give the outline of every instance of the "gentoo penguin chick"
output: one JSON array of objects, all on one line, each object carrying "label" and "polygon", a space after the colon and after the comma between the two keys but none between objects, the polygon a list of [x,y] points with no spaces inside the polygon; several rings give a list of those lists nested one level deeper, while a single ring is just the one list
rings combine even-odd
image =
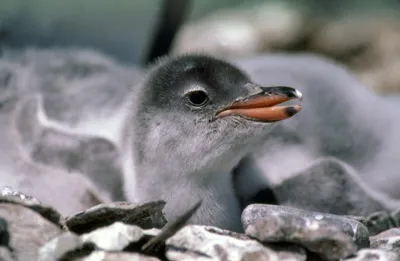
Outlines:
[{"label": "gentoo penguin chick", "polygon": [[170,220],[181,214],[199,200],[203,200],[202,206],[190,222],[198,224],[211,225],[235,231],[242,231],[240,219],[241,211],[232,184],[230,172],[245,155],[256,149],[260,142],[264,140],[276,122],[289,118],[294,115],[302,108],[298,105],[288,106],[275,106],[291,99],[301,99],[302,95],[299,91],[291,87],[275,86],[265,87],[254,83],[240,70],[227,62],[203,55],[188,54],[181,56],[162,59],[150,70],[141,85],[136,87],[131,110],[131,117],[125,132],[129,139],[130,153],[126,155],[124,168],[125,182],[124,187],[128,200],[137,201],[145,201],[161,199],[166,200],[165,216]]}]

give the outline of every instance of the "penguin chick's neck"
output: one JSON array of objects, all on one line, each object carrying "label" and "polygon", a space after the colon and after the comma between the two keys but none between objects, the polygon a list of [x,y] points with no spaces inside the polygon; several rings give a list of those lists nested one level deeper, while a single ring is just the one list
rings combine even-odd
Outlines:
[{"label": "penguin chick's neck", "polygon": [[[189,173],[188,164],[195,164],[196,159],[190,159],[184,160],[179,150],[162,153],[153,153],[154,157],[142,159],[139,151],[134,151],[134,147],[139,146],[136,142],[131,142],[133,147],[125,162],[125,190],[128,200],[144,202],[155,200],[163,200],[167,203],[164,209],[168,221],[173,220],[193,206],[197,201],[202,200],[202,205],[190,221],[190,223],[216,226],[221,228],[239,232],[243,231],[240,219],[241,210],[233,188],[231,172],[230,174],[231,169],[214,167],[193,171]],[[223,162],[220,164],[226,166],[231,164]],[[238,157],[235,161],[240,162]],[[233,162],[232,170],[235,165]]]}]

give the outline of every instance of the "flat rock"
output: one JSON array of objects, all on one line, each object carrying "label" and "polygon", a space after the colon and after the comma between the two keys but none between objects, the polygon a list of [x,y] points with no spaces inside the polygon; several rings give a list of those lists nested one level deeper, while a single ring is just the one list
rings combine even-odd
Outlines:
[{"label": "flat rock", "polygon": [[247,236],[211,227],[195,225],[187,225],[166,241],[166,255],[168,259],[172,261],[197,260],[224,260],[228,261],[232,260],[244,260],[249,261],[254,260],[271,260],[278,261],[278,255],[275,251],[264,246],[260,243],[247,237]]},{"label": "flat rock", "polygon": [[119,252],[109,252],[97,250],[97,251],[92,252],[91,254],[86,257],[75,259],[72,260],[76,261],[128,261],[161,261],[157,258],[148,256],[137,253]]},{"label": "flat rock", "polygon": [[166,224],[166,220],[162,212],[165,202],[163,201],[155,201],[142,204],[138,204],[126,202],[115,202],[108,204],[101,204],[66,218],[66,225],[69,229],[69,230],[79,234],[87,233],[101,227],[110,225],[118,221],[127,224],[136,225],[144,229],[157,228],[161,228]]},{"label": "flat rock", "polygon": [[[273,188],[277,200],[281,204],[312,211],[316,211],[341,215],[359,215],[364,216],[376,211],[392,211],[391,207],[385,203],[393,200],[389,199],[385,200],[385,197],[365,184],[355,172],[355,171],[342,161],[331,158],[326,158],[317,161],[301,171],[292,177],[285,180],[279,185]],[[398,203],[400,208],[400,201]]]},{"label": "flat rock", "polygon": [[355,257],[345,259],[345,261],[396,261],[400,260],[400,256],[396,253],[384,250],[378,249],[361,249],[363,250],[358,251]]},{"label": "flat rock", "polygon": [[302,245],[310,251],[316,253],[324,258],[328,260],[333,260],[346,257],[354,253],[358,249],[353,242],[358,242],[360,247],[368,246],[368,230],[360,223],[354,220],[338,216],[306,211],[288,207],[258,204],[254,204],[247,207],[242,214],[242,220],[245,229],[245,233],[251,237],[266,243],[275,242],[288,242]]},{"label": "flat rock", "polygon": [[371,237],[370,236],[371,248],[375,248],[387,250],[399,253],[400,255],[400,228],[393,228],[386,231],[380,233]]},{"label": "flat rock", "polygon": [[12,249],[16,259],[20,261],[28,261],[37,260],[40,247],[48,241],[62,232],[60,228],[40,215],[36,212],[26,207],[20,205],[8,203],[0,203],[0,215],[8,224],[8,228],[10,235],[10,246]]},{"label": "flat rock", "polygon": [[8,224],[6,220],[0,217],[0,246],[5,247],[9,247],[10,240],[10,236],[8,228]]},{"label": "flat rock", "polygon": [[0,203],[10,203],[20,205],[31,209],[39,214],[43,217],[60,227],[63,227],[62,222],[62,217],[59,212],[58,212],[53,208],[49,206],[45,206],[40,203],[40,201],[33,197],[24,194],[20,192],[16,191],[9,187],[4,187],[2,190],[2,194],[0,197]]}]

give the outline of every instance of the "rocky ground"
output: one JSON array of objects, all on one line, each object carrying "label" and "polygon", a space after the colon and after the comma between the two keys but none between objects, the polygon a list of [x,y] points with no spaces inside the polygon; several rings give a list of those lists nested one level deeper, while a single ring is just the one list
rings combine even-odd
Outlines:
[{"label": "rocky ground", "polygon": [[119,260],[169,260],[173,261],[194,260],[268,260],[303,261],[308,260],[395,261],[400,260],[400,228],[394,228],[400,226],[400,211],[389,214],[377,213],[367,217],[343,216],[306,211],[290,207],[261,204],[251,204],[242,212],[242,222],[246,233],[242,234],[225,231],[215,227],[184,224],[202,203],[200,202],[176,220],[167,222],[162,213],[165,202],[159,201],[140,204],[121,202],[99,205],[70,216],[62,216],[53,208],[43,205],[36,199],[4,187],[0,199],[0,259],[7,261],[41,260],[45,261],[66,260],[88,260],[92,261]]}]

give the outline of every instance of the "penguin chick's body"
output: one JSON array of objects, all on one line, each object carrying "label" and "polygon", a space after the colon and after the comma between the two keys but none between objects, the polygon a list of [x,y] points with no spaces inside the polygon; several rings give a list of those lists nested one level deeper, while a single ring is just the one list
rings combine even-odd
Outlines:
[{"label": "penguin chick's body", "polygon": [[168,220],[174,219],[201,199],[204,203],[191,220],[192,223],[215,226],[236,231],[242,231],[240,219],[241,210],[232,183],[231,171],[245,155],[251,153],[268,134],[276,122],[291,117],[301,109],[299,105],[287,106],[274,106],[292,99],[301,99],[301,93],[294,88],[282,86],[265,87],[252,82],[242,71],[227,62],[203,55],[185,55],[161,60],[150,70],[141,85],[135,87],[135,93],[132,103],[130,119],[126,127],[126,136],[129,140],[126,154],[123,160],[125,177],[124,188],[128,200],[137,201],[146,201],[162,199],[166,201],[165,213]]}]

